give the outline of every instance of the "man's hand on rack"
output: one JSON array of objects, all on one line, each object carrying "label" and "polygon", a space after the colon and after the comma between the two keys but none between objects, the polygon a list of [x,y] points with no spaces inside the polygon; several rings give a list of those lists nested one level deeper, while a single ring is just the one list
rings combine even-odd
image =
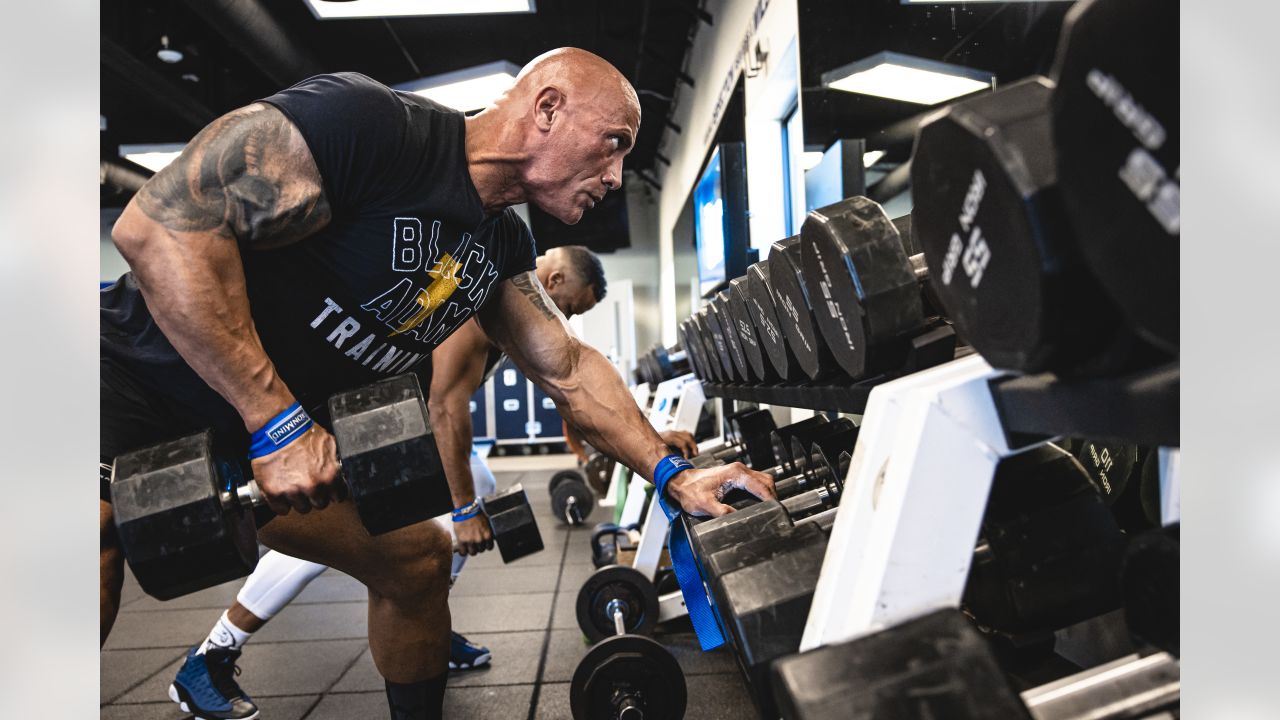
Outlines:
[{"label": "man's hand on rack", "polygon": [[770,475],[753,470],[738,462],[710,468],[685,470],[672,477],[666,487],[667,494],[686,512],[692,515],[718,517],[735,510],[722,502],[724,496],[730,489],[742,489],[763,500],[776,499],[773,479]]}]

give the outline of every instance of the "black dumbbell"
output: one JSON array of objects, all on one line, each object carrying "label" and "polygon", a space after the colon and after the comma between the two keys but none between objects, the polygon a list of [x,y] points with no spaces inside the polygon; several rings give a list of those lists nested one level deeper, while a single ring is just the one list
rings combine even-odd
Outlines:
[{"label": "black dumbbell", "polygon": [[910,349],[909,338],[927,327],[921,288],[928,276],[924,255],[908,256],[897,226],[878,203],[865,197],[853,197],[810,212],[802,227],[799,246],[806,286],[811,287],[812,313],[819,331],[838,364],[850,378],[859,379],[875,372],[903,365]]},{"label": "black dumbbell", "polygon": [[[265,500],[241,463],[215,455],[212,434],[208,431],[118,456],[114,465],[111,487],[114,516],[121,547],[143,590],[159,599],[170,599],[249,574],[257,564],[258,548],[254,518],[249,509]],[[347,492],[368,532],[380,535],[449,511],[452,504],[417,379],[412,375],[404,375],[334,396],[328,402]],[[491,517],[503,531],[500,540],[525,553],[542,549],[541,539],[523,492],[516,486],[488,504]]]},{"label": "black dumbbell", "polygon": [[819,301],[818,289],[809,286],[804,272],[799,236],[794,236],[773,244],[767,261],[769,265],[768,286],[773,296],[773,305],[788,345],[805,375],[812,380],[836,378],[844,374],[818,328],[813,311],[814,303]]},{"label": "black dumbbell", "polygon": [[1089,474],[1075,457],[1058,447],[1050,444],[1004,459],[997,466],[961,605],[985,627],[1010,635],[1056,630],[1120,607],[1119,570],[1126,539]]},{"label": "black dumbbell", "polygon": [[570,688],[570,707],[575,720],[666,718],[677,720],[683,717],[687,700],[687,690],[682,670],[669,651],[652,639],[636,633],[650,631],[657,620],[659,604],[656,588],[643,574],[633,568],[614,565],[597,569],[579,593],[577,607],[579,623],[590,638],[597,640],[575,669]]},{"label": "black dumbbell", "polygon": [[739,342],[752,375],[757,382],[772,383],[781,378],[767,355],[766,340],[759,336],[759,331],[753,317],[752,300],[748,286],[748,277],[744,276],[730,280],[727,299],[727,310],[738,336]]},{"label": "black dumbbell", "polygon": [[763,468],[772,466],[774,462],[769,436],[777,428],[771,412],[754,408],[734,413],[726,418],[726,444],[716,447],[705,449],[690,460],[695,467],[705,467],[716,464],[740,461],[753,467]]},{"label": "black dumbbell", "polygon": [[553,475],[548,486],[553,512],[558,519],[571,526],[582,525],[590,515],[595,505],[595,497],[582,474],[575,470],[562,470]]},{"label": "black dumbbell", "polygon": [[781,319],[786,316],[775,308],[776,293],[772,286],[770,262],[766,260],[751,265],[747,271],[743,297],[747,304],[757,337],[770,364],[780,379],[790,382],[802,381],[808,378],[786,338],[786,330]]},{"label": "black dumbbell", "polygon": [[955,103],[920,126],[911,168],[912,187],[928,189],[916,194],[912,216],[913,232],[926,257],[935,290],[957,332],[995,367],[1030,372],[1053,370],[1061,373],[1090,374],[1125,368],[1142,359],[1145,350],[1089,270],[1077,246],[1058,187],[1050,119],[1051,80],[1035,76],[999,90]]},{"label": "black dumbbell", "polygon": [[692,317],[704,344],[708,348],[711,368],[718,382],[724,383],[733,382],[732,362],[723,335],[711,329],[714,324],[718,329],[718,321],[711,315],[709,306],[705,306],[694,313]]},{"label": "black dumbbell", "polygon": [[1091,717],[1096,718],[1177,717],[1180,694],[1179,663],[1167,654],[1130,657],[1019,693],[982,633],[959,609],[941,609],[850,641],[834,643],[775,661],[770,680],[778,711],[768,716],[791,720],[835,720],[848,717],[901,718],[947,717],[974,720],[1028,720],[1035,718]]},{"label": "black dumbbell", "polygon": [[709,301],[707,306],[709,327],[718,347],[722,344],[728,353],[728,361],[726,368],[732,381],[740,383],[751,382],[753,378],[744,354],[727,307],[728,299],[727,291],[722,291]]},{"label": "black dumbbell", "polygon": [[1057,84],[1052,107],[1053,140],[1056,148],[1058,184],[1080,248],[1093,274],[1145,339],[1174,354],[1179,348],[1180,142],[1178,73],[1168,72],[1179,58],[1178,17],[1157,0],[1099,0],[1075,5],[1064,21],[1055,71]]},{"label": "black dumbbell", "polygon": [[660,383],[687,373],[689,369],[689,363],[687,353],[680,349],[668,349],[660,345],[656,346],[638,360],[637,376],[640,381],[647,383],[655,389]]},{"label": "black dumbbell", "polygon": [[692,370],[699,379],[705,381],[712,381],[713,379],[706,365],[705,350],[700,337],[694,330],[691,318],[687,318],[678,325],[677,333],[681,346],[685,348],[691,361]]},{"label": "black dumbbell", "polygon": [[1071,451],[1087,472],[1090,478],[1108,505],[1115,505],[1120,498],[1125,495],[1139,460],[1139,449],[1136,445],[1085,439],[1079,442],[1079,446]]}]

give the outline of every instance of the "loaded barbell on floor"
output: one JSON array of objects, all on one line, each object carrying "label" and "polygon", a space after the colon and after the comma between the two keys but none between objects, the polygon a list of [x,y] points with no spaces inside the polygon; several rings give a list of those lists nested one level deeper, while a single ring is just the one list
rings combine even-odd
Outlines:
[{"label": "loaded barbell on floor", "polygon": [[687,689],[683,673],[674,656],[658,642],[637,633],[651,630],[658,617],[658,594],[652,583],[637,569],[614,565],[598,569],[583,587],[576,604],[580,625],[594,629],[589,636],[597,640],[575,669],[570,687],[570,705],[574,720],[678,720],[683,717],[687,700]]},{"label": "loaded barbell on floor", "polygon": [[571,526],[582,525],[590,515],[596,503],[595,496],[582,474],[576,470],[568,469],[555,473],[550,480],[548,486],[553,512],[558,519]]}]

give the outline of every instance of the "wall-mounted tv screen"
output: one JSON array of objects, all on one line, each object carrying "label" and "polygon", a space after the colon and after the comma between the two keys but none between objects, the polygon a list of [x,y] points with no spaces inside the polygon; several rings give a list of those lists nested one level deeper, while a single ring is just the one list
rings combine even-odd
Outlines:
[{"label": "wall-mounted tv screen", "polygon": [[745,274],[749,236],[747,217],[746,164],[744,143],[721,143],[713,152],[694,189],[694,225],[699,274],[700,293],[705,297],[717,292],[730,280]]}]

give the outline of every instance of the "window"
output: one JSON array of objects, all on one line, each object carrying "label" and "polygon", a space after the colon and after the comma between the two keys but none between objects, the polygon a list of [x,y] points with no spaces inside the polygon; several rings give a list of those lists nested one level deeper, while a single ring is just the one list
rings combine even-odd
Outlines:
[{"label": "window", "polygon": [[798,100],[793,99],[792,104],[780,121],[783,158],[783,210],[787,237],[798,234],[805,215],[804,174],[802,163],[804,149],[803,126]]}]

